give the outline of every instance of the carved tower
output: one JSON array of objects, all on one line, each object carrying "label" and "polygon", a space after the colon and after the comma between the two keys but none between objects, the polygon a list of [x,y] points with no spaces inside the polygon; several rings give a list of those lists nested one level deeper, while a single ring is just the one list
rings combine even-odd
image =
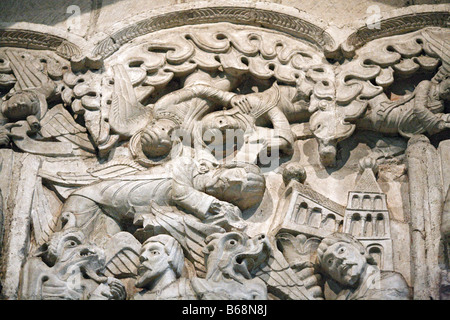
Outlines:
[{"label": "carved tower", "polygon": [[351,234],[361,241],[374,258],[381,270],[393,270],[392,243],[390,228],[390,222],[389,211],[387,207],[386,194],[383,193],[378,184],[375,177],[376,167],[375,159],[365,158],[360,161],[360,167],[362,172],[356,183],[355,189],[348,193],[348,202],[345,212],[343,229],[345,233]]}]

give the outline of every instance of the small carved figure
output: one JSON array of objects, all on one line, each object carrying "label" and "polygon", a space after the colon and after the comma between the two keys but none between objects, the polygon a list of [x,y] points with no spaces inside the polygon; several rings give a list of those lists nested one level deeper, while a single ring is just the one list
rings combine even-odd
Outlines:
[{"label": "small carved figure", "polygon": [[191,287],[188,279],[182,277],[182,273],[184,265],[184,257],[182,249],[180,245],[175,239],[170,236],[164,234],[151,237],[143,243],[139,258],[140,264],[138,268],[138,277],[135,286],[143,289],[134,296],[134,300],[195,300],[196,296]]},{"label": "small carved figure", "polygon": [[55,93],[56,85],[48,76],[37,69],[33,64],[30,57],[26,54],[15,50],[7,50],[4,55],[9,59],[12,70],[17,80],[16,84],[13,90],[7,94],[1,107],[1,113],[10,121],[14,121],[27,120],[31,128],[37,130],[39,129],[39,120],[42,119],[47,111],[47,99],[52,97]]},{"label": "small carved figure", "polygon": [[351,136],[356,128],[390,134],[397,134],[409,138],[415,134],[425,133],[434,134],[450,127],[449,115],[444,113],[444,101],[450,100],[450,77],[437,84],[426,80],[420,83],[412,94],[396,101],[392,101],[383,93],[367,101],[361,109],[350,115],[346,114],[346,107],[336,107],[329,110],[318,110],[310,117],[310,128],[319,143],[319,155],[322,163],[326,166],[334,166],[336,162],[336,153],[337,143]]},{"label": "small carved figure", "polygon": [[[235,81],[231,76],[227,77],[213,76],[202,71],[198,71],[190,75],[184,83],[184,87],[161,97],[154,105],[144,106],[139,103],[127,73],[122,65],[113,66],[114,73],[114,90],[109,119],[112,131],[124,137],[132,137],[140,141],[142,152],[147,158],[154,158],[167,156],[171,150],[172,144],[170,136],[173,131],[179,128],[186,132],[191,133],[194,124],[209,110],[218,106],[225,107],[236,94],[230,92]],[[132,152],[139,153],[136,149]]]},{"label": "small carved figure", "polygon": [[71,228],[53,234],[48,243],[40,247],[36,255],[28,260],[24,267],[22,293],[22,299],[43,300],[124,300],[126,296],[126,291],[120,280],[110,277],[100,276],[99,272],[105,267],[105,259],[103,251],[94,245],[85,244],[85,236],[81,231]]},{"label": "small carved figure", "polygon": [[374,260],[368,253],[362,244],[352,236],[348,234],[334,233],[328,237],[324,238],[318,248],[317,253],[317,257],[319,264],[327,279],[324,292],[326,299],[337,300],[403,300],[410,299],[411,293],[409,288],[405,280],[401,274],[390,271],[381,271],[376,265]]},{"label": "small carved figure", "polygon": [[[262,147],[271,150],[279,150],[287,154],[292,154],[293,150],[294,136],[290,128],[289,122],[285,114],[283,109],[279,86],[275,82],[270,89],[259,93],[252,93],[244,95],[239,95],[232,98],[230,103],[232,108],[228,110],[216,111],[205,116],[200,123],[200,127],[201,131],[197,129],[195,140],[209,135],[204,134],[209,130],[219,129],[224,139],[227,139],[226,134],[228,130],[242,130],[247,144],[262,142]],[[243,154],[235,157],[240,160],[252,162],[257,161],[253,157]],[[249,154],[250,150],[246,150],[245,144],[242,151]],[[261,125],[270,125],[274,129],[267,127]]]}]

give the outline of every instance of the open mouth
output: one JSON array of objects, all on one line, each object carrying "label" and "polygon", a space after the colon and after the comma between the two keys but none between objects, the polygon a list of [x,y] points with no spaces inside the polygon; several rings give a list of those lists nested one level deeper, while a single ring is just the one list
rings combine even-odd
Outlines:
[{"label": "open mouth", "polygon": [[142,275],[143,274],[149,270],[150,270],[150,269],[144,266],[140,266],[137,271],[138,275]]},{"label": "open mouth", "polygon": [[237,262],[236,271],[237,271],[241,274],[247,279],[251,279],[251,273],[255,266],[255,259],[249,256],[240,255],[235,258],[236,264]]},{"label": "open mouth", "polygon": [[82,249],[79,254],[82,257],[86,257],[97,256],[97,253],[86,248],[87,249]]},{"label": "open mouth", "polygon": [[258,239],[258,243],[255,245],[254,249],[237,255],[235,259],[236,262],[235,269],[238,273],[242,274],[246,279],[252,279],[251,273],[260,265],[266,260],[267,256],[266,252],[263,251],[268,248],[268,244],[266,243],[265,236],[260,235]]}]

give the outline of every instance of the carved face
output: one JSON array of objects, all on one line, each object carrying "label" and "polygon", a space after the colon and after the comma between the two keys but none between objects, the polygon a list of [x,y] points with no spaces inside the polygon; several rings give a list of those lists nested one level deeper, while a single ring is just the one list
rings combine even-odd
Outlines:
[{"label": "carved face", "polygon": [[164,244],[157,242],[150,242],[142,247],[139,259],[140,261],[140,265],[138,269],[138,278],[136,283],[136,287],[141,288],[145,287],[155,280],[162,276],[166,272],[172,269],[169,262],[170,258],[168,254],[166,253]]},{"label": "carved face", "polygon": [[172,145],[170,134],[174,128],[174,124],[172,121],[165,119],[161,119],[156,121],[151,122],[146,129],[142,132],[141,139],[142,149],[146,156],[150,158],[160,157],[166,155],[170,152]]},{"label": "carved face", "polygon": [[218,111],[210,114],[206,116],[202,119],[203,128],[205,133],[205,130],[213,128],[218,129],[224,133],[228,129],[246,129],[240,127],[242,126],[240,123],[232,114],[226,111]]},{"label": "carved face", "polygon": [[318,149],[321,162],[324,166],[329,167],[335,166],[336,162],[337,144],[338,142],[347,138],[354,132],[355,128],[354,124],[347,123],[344,119],[343,115],[331,110],[329,111],[318,111],[313,114],[310,119],[310,128],[317,140],[319,145]]},{"label": "carved face", "polygon": [[39,100],[36,95],[31,92],[21,91],[14,94],[9,98],[7,102],[2,105],[2,113],[9,119],[14,121],[23,120],[30,115],[36,114],[39,110]]},{"label": "carved face", "polygon": [[48,254],[50,259],[54,260],[54,266],[59,269],[75,268],[79,268],[84,272],[92,275],[103,267],[105,263],[105,257],[103,251],[95,245],[83,244],[84,240],[84,235],[79,231],[75,230],[73,231],[63,231],[54,235],[50,241],[48,248]]},{"label": "carved face", "polygon": [[337,242],[327,248],[327,249],[324,253],[322,260],[322,267],[326,273],[330,275],[332,279],[345,286],[353,286],[357,285],[361,275],[367,265],[367,261],[364,255],[361,254],[359,249],[349,243],[343,242]]},{"label": "carved face", "polygon": [[237,280],[240,278],[251,279],[253,271],[268,259],[270,251],[270,245],[267,239],[263,234],[250,238],[242,232],[230,232],[225,234],[216,234],[207,239],[207,244],[206,248],[208,252],[207,263],[207,278],[212,277],[216,272],[220,272],[227,278],[232,278]]},{"label": "carved face", "polygon": [[212,171],[203,177],[202,178],[206,185],[205,192],[210,195],[214,196],[220,200],[229,202],[237,206],[242,210],[252,207],[261,201],[265,190],[265,180],[259,169],[254,168],[249,166],[250,167],[220,168]]}]

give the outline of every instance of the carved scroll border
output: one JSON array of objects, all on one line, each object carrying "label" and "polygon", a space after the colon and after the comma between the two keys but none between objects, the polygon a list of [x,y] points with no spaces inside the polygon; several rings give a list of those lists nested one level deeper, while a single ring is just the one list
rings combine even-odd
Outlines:
[{"label": "carved scroll border", "polygon": [[407,33],[419,30],[426,27],[439,27],[446,28],[450,27],[450,11],[441,10],[443,11],[425,12],[420,13],[420,12],[408,14],[387,18],[380,21],[380,29],[375,28],[371,29],[366,25],[359,28],[344,41],[341,46],[342,51],[346,57],[351,57],[357,49],[363,46],[370,41],[385,37],[393,36]]},{"label": "carved scroll border", "polygon": [[73,57],[82,55],[82,50],[76,45],[65,39],[64,38],[46,33],[39,32],[31,30],[15,29],[2,29],[0,31],[0,47],[17,47],[29,49],[46,50],[50,50],[55,52],[62,57],[69,60]]},{"label": "carved scroll border", "polygon": [[187,25],[218,22],[228,22],[263,27],[284,32],[306,40],[324,50],[326,54],[330,55],[337,51],[338,47],[332,36],[322,28],[312,23],[298,17],[274,11],[256,8],[236,7],[227,7],[209,7],[174,11],[147,18],[115,32],[98,43],[93,52],[94,57],[98,55],[106,58],[111,55],[126,43],[137,37],[160,30]]}]

